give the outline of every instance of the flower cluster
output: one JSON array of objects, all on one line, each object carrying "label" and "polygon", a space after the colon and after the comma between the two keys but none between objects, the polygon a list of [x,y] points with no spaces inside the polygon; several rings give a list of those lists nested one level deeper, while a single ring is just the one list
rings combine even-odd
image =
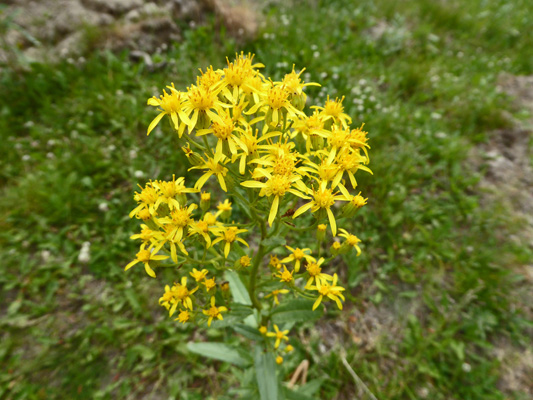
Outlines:
[{"label": "flower cluster", "polygon": [[[356,173],[361,170],[369,173],[368,138],[363,125],[352,129],[352,120],[344,111],[343,98],[327,99],[324,106],[314,106],[308,116],[305,112],[307,97],[303,88],[318,83],[305,83],[294,68],[279,81],[273,81],[260,74],[261,64],[254,64],[252,55],[241,53],[223,69],[208,68],[197,77],[196,83],[181,92],[172,83],[160,96],[149,99],[147,104],[158,108],[159,113],[149,126],[148,135],[166,115],[172,129],[178,136],[192,171],[200,170],[193,184],[187,185],[184,177],[147,182],[134,196],[137,205],[129,215],[142,221],[140,232],[130,238],[141,241],[137,256],[125,269],[142,262],[148,275],[155,278],[161,267],[178,266],[179,283],[168,285],[159,301],[180,323],[225,323],[224,316],[232,316],[256,327],[266,343],[278,350],[283,342],[285,351],[292,351],[292,346],[286,344],[288,331],[279,328],[272,318],[272,311],[282,303],[298,297],[309,298],[312,311],[328,300],[342,310],[345,299],[337,271],[331,262],[338,256],[352,251],[361,254],[359,238],[342,227],[367,201],[357,189]],[[221,199],[216,207],[211,205],[212,196]],[[288,245],[292,239],[294,243],[306,243],[311,247]],[[255,323],[245,318],[254,315]],[[328,231],[332,236],[329,246]]]}]

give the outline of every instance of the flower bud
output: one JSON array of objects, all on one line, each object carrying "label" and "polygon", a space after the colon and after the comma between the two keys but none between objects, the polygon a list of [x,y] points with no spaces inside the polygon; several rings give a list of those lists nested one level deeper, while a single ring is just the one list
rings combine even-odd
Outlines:
[{"label": "flower bud", "polygon": [[138,217],[144,221],[150,220],[151,218],[151,213],[150,215],[149,209],[145,208],[138,212]]},{"label": "flower bud", "polygon": [[235,261],[234,266],[234,268],[238,270],[249,267],[251,264],[251,259],[250,257],[245,255]]},{"label": "flower bud", "polygon": [[316,232],[317,238],[317,240],[320,242],[324,241],[326,236],[327,225],[325,224],[319,224],[317,228],[317,234]]},{"label": "flower bud", "polygon": [[280,365],[283,363],[283,357],[279,356],[277,356],[276,358],[276,362],[279,366]]},{"label": "flower bud", "polygon": [[301,94],[297,95],[293,95],[291,99],[291,103],[294,107],[300,111],[302,111],[305,107],[307,99],[307,95],[303,92]]},{"label": "flower bud", "polygon": [[205,213],[210,207],[210,202],[211,196],[209,192],[202,192],[201,195],[200,207]]},{"label": "flower bud", "polygon": [[313,134],[311,134],[310,137],[311,144],[313,149],[316,150],[321,150],[324,146],[324,139],[321,137],[317,135]]},{"label": "flower bud", "polygon": [[342,216],[345,217],[349,217],[347,218],[353,217],[356,213],[362,206],[366,205],[367,199],[363,198],[359,193],[358,195],[354,196],[353,197],[350,201],[343,206],[342,211]]},{"label": "flower bud", "polygon": [[204,163],[200,155],[192,150],[190,148],[187,142],[187,146],[183,146],[182,149],[186,156],[190,164],[194,166],[200,165]]},{"label": "flower bud", "polygon": [[230,288],[229,283],[230,282],[226,281],[221,283],[221,291],[226,292],[228,292]]},{"label": "flower bud", "polygon": [[196,122],[195,128],[196,130],[207,129],[211,124],[211,120],[209,116],[204,112],[199,112],[198,117],[197,124]]},{"label": "flower bud", "polygon": [[293,351],[294,349],[294,347],[293,346],[289,344],[289,345],[286,346],[285,351],[288,352],[288,353]]},{"label": "flower bud", "polygon": [[340,253],[341,245],[339,242],[333,242],[333,243],[330,248],[330,250],[331,254],[335,256],[339,254]]}]

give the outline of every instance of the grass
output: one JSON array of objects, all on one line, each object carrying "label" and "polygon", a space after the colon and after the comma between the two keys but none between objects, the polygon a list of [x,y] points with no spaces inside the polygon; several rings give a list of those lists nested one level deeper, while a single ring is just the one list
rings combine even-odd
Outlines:
[{"label": "grass", "polygon": [[[322,88],[308,88],[310,103],[320,104],[327,96],[346,96],[346,109],[356,123],[365,122],[370,133],[373,176],[359,177],[369,203],[354,221],[353,230],[364,240],[363,256],[345,258],[338,270],[349,282],[351,307],[344,313],[331,312],[317,324],[302,324],[295,355],[283,365],[287,380],[302,359],[310,359],[309,381],[303,390],[311,398],[350,399],[361,390],[341,363],[341,353],[378,399],[527,399],[527,381],[520,390],[505,389],[504,361],[494,355],[503,342],[518,353],[531,345],[531,306],[527,302],[527,282],[517,269],[533,257],[531,249],[505,239],[513,231],[507,209],[482,209],[476,185],[481,178],[468,163],[469,148],[485,140],[488,131],[511,127],[504,111],[515,113],[509,98],[495,90],[498,73],[533,74],[532,38],[533,8],[529,1],[436,2],[428,0],[397,2],[382,0],[375,2],[317,1],[286,8],[273,4],[265,10],[266,26],[258,39],[244,47],[267,65],[266,74],[279,78],[293,66],[307,68],[306,80],[322,82]],[[172,80],[179,86],[191,81],[198,67],[223,67],[224,59],[239,50],[233,41],[209,25],[185,32],[185,40],[160,57],[177,61],[154,73],[128,61],[127,54],[87,54],[84,64],[34,65],[25,72],[3,71],[0,77],[0,184],[0,295],[4,300],[0,305],[0,398],[15,399],[67,398],[92,399],[131,398],[226,399],[238,397],[238,383],[245,386],[253,377],[235,378],[235,366],[205,361],[186,349],[187,340],[202,340],[194,330],[179,327],[156,305],[162,282],[149,280],[142,273],[123,273],[123,267],[136,251],[129,237],[136,227],[127,217],[136,183],[186,173],[184,159],[175,140],[165,128],[146,138],[145,130],[154,115],[144,102]],[[85,241],[91,242],[91,260],[87,265],[78,261],[78,254]],[[208,330],[208,339],[222,338],[224,331]]]}]

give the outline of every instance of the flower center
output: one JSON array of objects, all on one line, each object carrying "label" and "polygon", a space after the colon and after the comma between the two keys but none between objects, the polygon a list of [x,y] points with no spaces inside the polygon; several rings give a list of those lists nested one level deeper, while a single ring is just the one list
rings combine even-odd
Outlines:
[{"label": "flower center", "polygon": [[215,102],[216,96],[209,90],[203,87],[194,87],[191,89],[189,89],[189,97],[191,104],[194,109],[204,111],[209,109],[213,107]]},{"label": "flower center", "polygon": [[326,188],[327,189],[320,190],[315,192],[314,195],[314,199],[317,204],[320,208],[328,209],[335,203],[334,196],[331,190]]},{"label": "flower center", "polygon": [[157,201],[158,197],[158,195],[156,189],[152,187],[146,187],[136,196],[138,200],[146,204],[153,204]]},{"label": "flower center", "polygon": [[283,196],[290,189],[291,185],[290,181],[288,177],[284,175],[273,175],[271,179],[268,182],[268,186],[270,193],[276,196]]},{"label": "flower center", "polygon": [[321,268],[315,263],[310,263],[309,265],[308,263],[307,269],[308,273],[312,276],[315,276],[320,275],[321,272]]},{"label": "flower center", "polygon": [[236,229],[235,227],[231,227],[227,229],[224,234],[225,241],[231,243],[235,241],[236,237]]},{"label": "flower center", "polygon": [[175,224],[179,227],[183,227],[187,226],[190,221],[189,211],[185,208],[180,208],[172,211],[172,219]]},{"label": "flower center", "polygon": [[146,262],[150,261],[151,252],[148,250],[140,250],[137,254],[136,256],[138,260],[142,262]]},{"label": "flower center", "polygon": [[288,100],[288,92],[282,87],[272,87],[269,91],[267,97],[267,102],[270,107],[275,110],[278,110],[285,106]]},{"label": "flower center", "polygon": [[178,285],[175,290],[175,296],[180,300],[182,300],[188,297],[189,293],[188,289],[184,286],[182,285]]},{"label": "flower center", "polygon": [[300,248],[296,248],[293,254],[295,258],[295,259],[300,260],[304,257],[305,254],[304,253]]}]

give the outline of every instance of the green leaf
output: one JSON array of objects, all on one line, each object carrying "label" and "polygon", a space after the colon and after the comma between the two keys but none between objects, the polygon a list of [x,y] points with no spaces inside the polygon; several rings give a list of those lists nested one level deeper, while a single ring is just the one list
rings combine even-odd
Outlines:
[{"label": "green leaf", "polygon": [[312,309],[314,301],[302,299],[296,299],[282,304],[274,309],[271,314],[273,322],[277,324],[287,322],[300,322],[318,319],[322,315],[322,311],[318,309],[314,311]]},{"label": "green leaf", "polygon": [[278,236],[274,236],[276,237],[269,238],[262,241],[263,246],[268,247],[275,247],[282,246],[286,244],[286,240],[283,238]]},{"label": "green leaf", "polygon": [[155,352],[150,348],[147,346],[140,344],[138,344],[133,346],[130,350],[131,353],[139,355],[144,361],[148,361],[152,360],[155,356]]},{"label": "green leaf", "polygon": [[234,364],[238,366],[244,367],[250,364],[250,361],[245,358],[239,351],[223,343],[199,343],[189,342],[187,345],[188,350],[194,353],[201,355],[205,357],[214,359]]},{"label": "green leaf", "polygon": [[225,275],[225,279],[229,282],[230,287],[230,291],[232,295],[235,302],[246,305],[252,305],[252,303],[248,292],[246,288],[239,277],[237,273],[233,271],[226,271]]},{"label": "green leaf", "polygon": [[237,324],[233,326],[232,326],[235,331],[236,332],[244,336],[249,339],[257,341],[263,340],[263,336],[260,333],[258,329],[244,324]]},{"label": "green leaf", "polygon": [[231,308],[227,313],[223,313],[223,320],[216,319],[212,321],[211,328],[221,328],[231,326],[241,322],[253,313],[253,312],[250,306],[246,306],[238,303],[234,303]]},{"label": "green leaf", "polygon": [[269,352],[264,352],[260,346],[255,347],[254,362],[260,398],[262,400],[278,400],[278,384],[276,374],[276,365],[273,354]]}]

